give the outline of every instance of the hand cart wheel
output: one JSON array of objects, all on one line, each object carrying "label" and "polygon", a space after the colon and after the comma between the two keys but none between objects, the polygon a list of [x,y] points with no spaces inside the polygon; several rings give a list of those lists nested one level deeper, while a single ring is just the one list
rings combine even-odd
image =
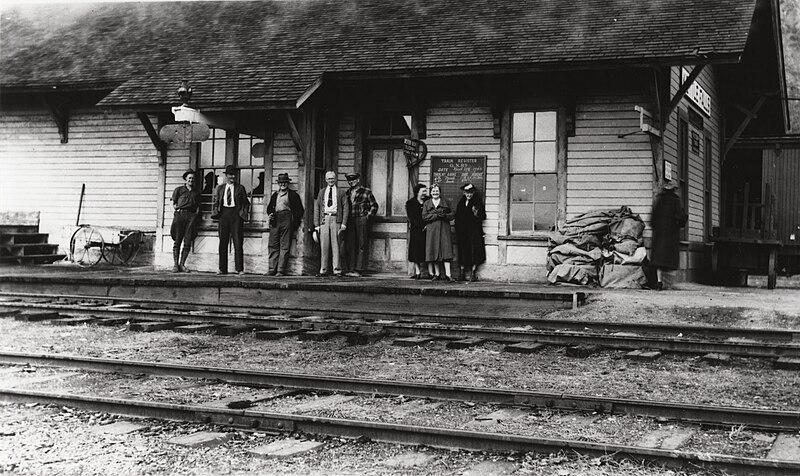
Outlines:
[{"label": "hand cart wheel", "polygon": [[141,240],[141,232],[135,231],[131,231],[121,237],[120,241],[112,246],[106,244],[106,249],[104,252],[104,259],[112,264],[123,265],[127,265],[133,261],[138,253]]},{"label": "hand cart wheel", "polygon": [[70,251],[73,261],[82,267],[91,267],[98,263],[103,256],[105,245],[102,235],[95,229],[90,226],[83,226],[75,231],[70,241]]}]

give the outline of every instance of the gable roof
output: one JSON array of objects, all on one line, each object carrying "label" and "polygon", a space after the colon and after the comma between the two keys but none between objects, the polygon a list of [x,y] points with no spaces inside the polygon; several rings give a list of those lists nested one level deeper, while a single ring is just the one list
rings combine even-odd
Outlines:
[{"label": "gable roof", "polygon": [[[117,86],[99,105],[135,107],[173,103],[178,80],[188,79],[195,91],[193,105],[272,105],[278,107],[292,105],[325,74],[343,76],[364,74],[407,75],[445,74],[451,72],[539,70],[725,62],[737,62],[746,45],[756,0],[571,0],[268,0],[264,1],[211,2],[130,3],[36,6],[36,16],[28,15],[23,7],[3,12],[0,55],[0,87],[16,89]],[[56,25],[46,20],[58,18]]]}]

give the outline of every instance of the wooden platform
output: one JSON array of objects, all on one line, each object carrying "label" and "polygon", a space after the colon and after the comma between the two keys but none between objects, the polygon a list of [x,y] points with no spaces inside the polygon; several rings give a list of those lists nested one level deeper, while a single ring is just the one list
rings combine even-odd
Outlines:
[{"label": "wooden platform", "polygon": [[404,276],[382,275],[358,278],[275,277],[259,275],[217,275],[209,273],[173,273],[140,268],[135,269],[114,267],[82,269],[64,265],[42,267],[0,268],[0,293],[39,293],[63,296],[78,295],[102,298],[122,298],[153,302],[219,306],[232,309],[253,310],[296,309],[313,310],[414,313],[448,315],[523,316],[540,310],[567,309],[581,305],[587,297],[583,289],[519,284],[485,283],[448,283],[412,280]]}]

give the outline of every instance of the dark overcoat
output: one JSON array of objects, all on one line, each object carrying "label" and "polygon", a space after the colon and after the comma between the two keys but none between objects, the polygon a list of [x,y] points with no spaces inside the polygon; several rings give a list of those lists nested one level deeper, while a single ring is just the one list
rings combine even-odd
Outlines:
[{"label": "dark overcoat", "polygon": [[426,261],[425,248],[426,237],[425,224],[422,217],[422,206],[414,196],[407,201],[405,206],[409,225],[408,254],[408,260],[415,263],[421,263]]},{"label": "dark overcoat", "polygon": [[674,190],[664,190],[657,195],[653,207],[651,221],[653,236],[650,263],[653,267],[674,270],[679,268],[679,249],[680,229],[686,224],[688,216],[682,207],[680,199]]},{"label": "dark overcoat", "polygon": [[483,264],[486,260],[485,244],[483,233],[482,223],[486,216],[483,204],[476,193],[468,205],[466,201],[466,196],[462,196],[456,208],[455,223],[456,234],[458,246],[458,260],[460,266],[470,266]]}]

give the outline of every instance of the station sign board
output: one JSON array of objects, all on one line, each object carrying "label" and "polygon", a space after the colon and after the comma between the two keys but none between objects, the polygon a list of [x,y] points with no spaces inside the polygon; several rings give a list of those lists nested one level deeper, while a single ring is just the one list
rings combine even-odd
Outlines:
[{"label": "station sign board", "polygon": [[[686,97],[700,109],[706,116],[711,117],[711,97],[701,85],[695,80],[686,93]],[[686,69],[681,67],[681,83],[685,82],[691,73]]]}]

